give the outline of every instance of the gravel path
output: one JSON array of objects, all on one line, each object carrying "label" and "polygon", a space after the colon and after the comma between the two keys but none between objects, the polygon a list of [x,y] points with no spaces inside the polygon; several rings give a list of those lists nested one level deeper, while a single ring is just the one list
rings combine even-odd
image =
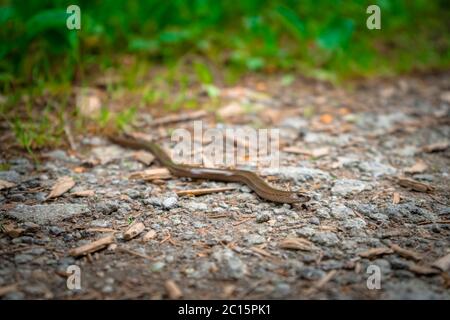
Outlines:
[{"label": "gravel path", "polygon": [[[450,204],[449,200],[450,78],[445,74],[361,82],[347,89],[333,87],[325,83],[299,80],[288,86],[281,85],[279,79],[246,79],[241,84],[239,98],[234,98],[230,89],[228,99],[258,107],[248,109],[239,119],[240,125],[253,125],[263,120],[280,129],[286,148],[281,154],[281,167],[260,169],[259,173],[269,178],[274,185],[307,191],[313,199],[305,205],[281,205],[263,201],[246,187],[239,184],[172,178],[147,182],[140,179],[128,179],[131,173],[145,169],[146,165],[137,160],[134,151],[121,149],[96,136],[77,137],[78,152],[71,155],[67,150],[55,150],[45,154],[40,166],[36,166],[26,158],[11,158],[4,150],[0,178],[0,222],[4,230],[0,237],[0,296],[5,299],[44,298],[76,299],[103,298],[182,298],[346,299],[450,299]],[[80,258],[69,256],[70,250],[108,235],[110,230],[116,230],[115,242],[104,249]],[[46,198],[57,180],[65,176],[72,177],[75,184],[68,192],[51,199]],[[176,192],[185,189],[227,187],[236,189],[196,197],[178,196]],[[66,283],[69,265],[78,265],[81,271],[81,290],[68,290]],[[144,223],[145,229],[131,240],[125,240],[124,231],[140,222]],[[249,88],[263,89],[264,94],[257,94]],[[379,290],[374,277],[380,272]],[[161,142],[170,147],[170,138]],[[155,160],[150,168],[160,168]]]}]

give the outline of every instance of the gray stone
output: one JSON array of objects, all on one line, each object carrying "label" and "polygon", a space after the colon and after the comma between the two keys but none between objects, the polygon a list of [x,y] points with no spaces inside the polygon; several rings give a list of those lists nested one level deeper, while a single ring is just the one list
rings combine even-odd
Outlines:
[{"label": "gray stone", "polygon": [[319,269],[309,266],[305,266],[298,269],[297,272],[299,276],[300,277],[304,279],[311,280],[318,280],[324,277],[326,274],[325,272]]},{"label": "gray stone", "polygon": [[33,205],[32,206],[20,204],[6,214],[9,216],[23,222],[30,221],[40,225],[53,224],[64,219],[70,218],[78,215],[86,213],[89,211],[89,207],[87,205],[66,203],[64,204]]},{"label": "gray stone", "polygon": [[183,203],[183,207],[184,207],[189,210],[195,212],[200,211],[204,211],[208,210],[208,206],[206,203],[191,201]]},{"label": "gray stone", "polygon": [[50,234],[56,235],[57,236],[61,234],[65,231],[63,228],[56,226],[50,226],[49,229]]},{"label": "gray stone", "polygon": [[331,190],[332,194],[338,196],[342,196],[344,197],[351,194],[356,194],[368,189],[369,187],[367,183],[359,180],[349,179],[341,179],[336,181],[335,181],[333,186]]},{"label": "gray stone", "polygon": [[114,200],[107,200],[96,204],[95,207],[95,209],[96,211],[105,215],[108,215],[118,210],[119,208],[119,202]]},{"label": "gray stone", "polygon": [[269,221],[271,217],[271,213],[268,211],[265,211],[257,213],[256,218],[256,222],[259,223],[263,223]]},{"label": "gray stone", "polygon": [[20,264],[27,263],[33,260],[34,259],[32,255],[28,254],[27,254],[21,253],[23,254],[19,254],[14,257],[14,260],[16,264]]},{"label": "gray stone", "polygon": [[296,234],[301,237],[309,237],[313,236],[316,232],[313,228],[306,226],[296,230]]},{"label": "gray stone", "polygon": [[331,210],[331,215],[335,218],[342,220],[342,219],[346,219],[350,217],[354,217],[355,215],[352,209],[342,204],[335,204],[337,205],[332,205]]},{"label": "gray stone", "polygon": [[165,210],[169,210],[176,207],[178,203],[178,198],[173,196],[167,198],[165,198],[162,203],[162,205]]},{"label": "gray stone", "polygon": [[0,180],[3,180],[18,184],[21,180],[21,175],[17,172],[13,170],[9,170],[7,171],[0,171]]},{"label": "gray stone", "polygon": [[342,224],[345,229],[352,230],[357,230],[364,229],[367,225],[367,224],[363,219],[359,218],[355,218],[353,219],[349,219],[345,220]]},{"label": "gray stone", "polygon": [[319,244],[327,246],[334,246],[339,243],[340,240],[339,239],[335,233],[331,232],[317,232],[312,238],[313,241]]},{"label": "gray stone", "polygon": [[246,275],[247,271],[247,267],[237,255],[231,250],[227,248],[221,248],[213,253],[213,257],[216,261],[219,268],[219,272],[224,279],[238,279],[242,278]]},{"label": "gray stone", "polygon": [[95,227],[102,228],[106,228],[111,226],[111,221],[103,219],[97,219],[92,221],[91,220],[90,226]]},{"label": "gray stone", "polygon": [[251,245],[261,244],[265,242],[266,241],[264,237],[260,235],[256,234],[247,234],[244,238],[246,242],[250,244]]},{"label": "gray stone", "polygon": [[317,210],[315,213],[317,217],[324,219],[326,219],[330,218],[330,209],[328,208],[323,207],[318,209]]},{"label": "gray stone", "polygon": [[396,174],[397,170],[393,167],[388,165],[383,164],[379,162],[374,161],[371,161],[367,162],[362,162],[358,164],[358,168],[362,171],[365,172],[369,172],[374,178],[378,178],[384,176],[392,175]]},{"label": "gray stone", "polygon": [[167,265],[164,262],[160,261],[159,261],[152,264],[151,269],[152,272],[159,272],[163,270],[163,268]]},{"label": "gray stone", "polygon": [[277,167],[275,168],[266,168],[262,170],[262,175],[275,175],[279,176],[284,179],[288,180],[292,180],[296,182],[304,182],[312,180],[329,180],[330,176],[327,172],[317,169],[302,167]]},{"label": "gray stone", "polygon": [[25,197],[23,194],[19,193],[15,193],[15,194],[10,195],[9,200],[11,200],[13,202],[24,202],[26,198]]},{"label": "gray stone", "polygon": [[435,180],[433,179],[435,179],[433,175],[429,174],[415,174],[413,177],[414,179],[424,181],[431,182]]}]

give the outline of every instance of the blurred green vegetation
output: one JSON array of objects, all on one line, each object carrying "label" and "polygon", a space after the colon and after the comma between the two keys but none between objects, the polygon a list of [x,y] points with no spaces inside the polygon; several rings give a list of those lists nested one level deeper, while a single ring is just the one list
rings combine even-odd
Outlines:
[{"label": "blurred green vegetation", "polygon": [[[76,1],[81,8],[82,26],[81,31],[67,30],[65,21],[67,17],[66,8],[75,1],[57,0],[3,1],[0,10],[0,58],[0,81],[5,85],[13,83],[29,83],[35,81],[69,81],[82,78],[93,70],[98,71],[114,65],[117,54],[124,53],[132,54],[156,63],[173,64],[186,57],[202,57],[219,67],[245,71],[299,70],[305,74],[320,77],[344,77],[393,74],[411,70],[449,66],[449,36],[450,6],[448,1],[406,0],[345,0],[326,1],[322,0],[249,0],[237,1],[215,0],[198,0],[148,1],[86,0]],[[371,4],[379,4],[382,14],[382,30],[368,30],[366,26],[366,7]],[[212,77],[202,63],[194,65],[201,82],[213,83]]]},{"label": "blurred green vegetation", "polygon": [[[120,86],[107,87],[107,92],[118,96],[124,90],[138,94],[146,104],[161,104],[170,110],[177,110],[181,105],[194,108],[198,106],[197,99],[186,92],[188,87],[201,84],[212,101],[217,95],[217,83],[234,83],[246,72],[275,72],[283,74],[282,81],[290,84],[297,73],[312,77],[334,81],[357,77],[394,75],[411,71],[448,68],[450,64],[450,2],[445,0],[333,0],[246,0],[238,1],[216,0],[175,0],[169,1],[145,0],[77,0],[0,0],[0,91],[7,95],[6,103],[0,103],[0,114],[9,124],[20,144],[28,150],[53,143],[63,130],[63,124],[70,102],[73,85],[89,86],[92,79],[112,69],[121,77]],[[66,7],[76,3],[81,9],[81,30],[67,30],[66,25]],[[377,4],[381,9],[381,30],[368,30],[366,26],[366,8],[371,4]],[[124,127],[136,111],[134,106],[129,113],[123,112],[113,117],[103,115],[99,122],[114,118],[118,127]],[[149,73],[155,70],[164,70],[155,75],[149,78]],[[35,98],[46,96],[43,102]]]}]

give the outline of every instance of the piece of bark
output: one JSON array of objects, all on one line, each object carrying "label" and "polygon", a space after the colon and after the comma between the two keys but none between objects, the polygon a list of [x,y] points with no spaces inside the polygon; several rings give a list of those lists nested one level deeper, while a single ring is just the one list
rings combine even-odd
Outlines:
[{"label": "piece of bark", "polygon": [[24,231],[25,230],[21,228],[17,228],[12,225],[8,224],[4,225],[3,224],[3,229],[4,233],[11,237],[12,238],[16,238],[20,236]]},{"label": "piece of bark", "polygon": [[95,195],[95,191],[93,190],[81,190],[83,191],[72,192],[71,195],[77,197],[90,197]]},{"label": "piece of bark", "polygon": [[50,193],[47,197],[47,199],[55,198],[60,196],[71,189],[75,184],[75,182],[72,177],[68,176],[64,176],[60,178],[56,181],[56,182],[52,188]]},{"label": "piece of bark", "polygon": [[450,270],[450,254],[448,254],[436,260],[432,265],[437,268],[445,272],[449,270]]},{"label": "piece of bark", "polygon": [[418,261],[422,259],[422,257],[417,253],[413,251],[406,249],[402,248],[399,246],[395,244],[392,244],[391,247],[392,250],[402,256],[406,258]]},{"label": "piece of bark", "polygon": [[427,153],[437,152],[444,151],[449,147],[449,143],[447,142],[437,142],[423,147],[422,150],[423,151]]},{"label": "piece of bark", "polygon": [[417,274],[424,275],[434,275],[440,273],[437,269],[427,266],[418,265],[413,263],[409,266],[409,270]]},{"label": "piece of bark", "polygon": [[142,171],[132,173],[129,177],[129,179],[137,179],[147,181],[166,179],[170,179],[171,175],[168,169],[166,168],[155,168],[153,169],[149,169]]},{"label": "piece of bark", "polygon": [[141,222],[140,222],[132,224],[126,231],[125,231],[123,236],[124,240],[130,240],[134,238],[140,234],[145,229],[145,225]]},{"label": "piece of bark", "polygon": [[0,190],[12,188],[13,187],[17,185],[8,181],[2,180],[0,180]]},{"label": "piece of bark", "polygon": [[69,255],[76,257],[83,256],[100,250],[106,247],[115,241],[115,237],[114,234],[112,234],[107,236],[90,243],[73,249],[69,251]]},{"label": "piece of bark", "polygon": [[370,258],[393,253],[393,250],[389,248],[385,247],[380,247],[378,248],[372,248],[370,249],[359,253],[358,255],[364,258]]},{"label": "piece of bark", "polygon": [[393,197],[392,203],[395,204],[399,204],[400,202],[400,194],[396,192],[394,192]]},{"label": "piece of bark", "polygon": [[191,195],[195,196],[221,192],[227,191],[234,190],[237,188],[235,187],[222,187],[218,188],[212,188],[196,189],[182,190],[176,191],[177,196]]},{"label": "piece of bark", "polygon": [[151,153],[144,151],[140,150],[142,151],[137,151],[134,153],[133,154],[133,158],[138,161],[148,166],[149,165],[154,161],[155,157]]},{"label": "piece of bark", "polygon": [[151,230],[147,232],[143,237],[143,242],[147,242],[155,238],[157,234],[155,230]]},{"label": "piece of bark", "polygon": [[209,113],[203,110],[198,110],[200,111],[195,111],[190,113],[182,114],[169,115],[169,116],[159,118],[152,121],[151,124],[153,126],[163,125],[171,123],[187,121],[197,119],[204,117]]},{"label": "piece of bark", "polygon": [[287,238],[283,240],[279,243],[280,248],[284,249],[297,250],[307,251],[311,251],[315,248],[314,244],[307,240],[302,238],[296,238],[290,237],[292,238]]},{"label": "piece of bark", "polygon": [[406,188],[411,189],[415,191],[422,192],[429,192],[434,190],[435,189],[431,186],[427,184],[408,178],[404,177],[400,177],[397,179],[399,185]]},{"label": "piece of bark", "polygon": [[167,291],[169,298],[173,300],[179,299],[183,296],[182,292],[176,283],[172,280],[167,280],[165,283],[165,287]]}]

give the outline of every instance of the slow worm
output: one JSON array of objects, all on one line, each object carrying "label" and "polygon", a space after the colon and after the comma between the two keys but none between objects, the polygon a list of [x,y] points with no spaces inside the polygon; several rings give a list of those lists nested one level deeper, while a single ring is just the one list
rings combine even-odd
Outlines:
[{"label": "slow worm", "polygon": [[251,189],[259,196],[264,199],[274,202],[281,203],[299,203],[309,201],[310,197],[304,194],[276,189],[271,186],[253,172],[245,170],[224,169],[200,167],[174,163],[169,155],[157,144],[153,142],[134,138],[128,138],[121,136],[116,136],[108,135],[109,139],[116,144],[133,149],[142,149],[151,152],[161,164],[167,168],[174,176],[213,180],[231,182],[237,182],[246,184]]}]

